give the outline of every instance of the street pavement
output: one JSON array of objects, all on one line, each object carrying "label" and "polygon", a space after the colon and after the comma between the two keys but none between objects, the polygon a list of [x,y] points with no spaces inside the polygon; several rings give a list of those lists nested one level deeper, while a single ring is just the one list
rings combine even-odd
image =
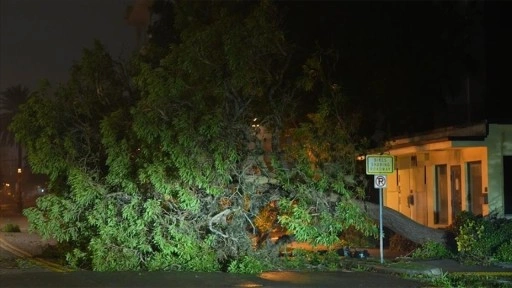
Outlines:
[{"label": "street pavement", "polygon": [[41,241],[40,237],[28,232],[28,224],[25,217],[14,214],[5,214],[0,214],[0,229],[7,224],[14,224],[20,227],[21,232],[0,232],[0,287],[4,288],[11,287],[184,287],[280,287],[323,287],[327,288],[344,286],[349,287],[425,287],[420,282],[401,278],[390,274],[384,273],[340,271],[330,272],[306,272],[284,271],[265,272],[258,275],[251,275],[216,272],[211,273],[197,272],[179,272],[175,271],[167,272],[109,272],[71,271],[64,268],[60,269],[37,257],[49,242]]},{"label": "street pavement", "polygon": [[[266,272],[259,275],[247,275],[217,272],[213,273],[187,272],[107,272],[73,271],[38,258],[45,246],[53,241],[42,241],[39,236],[28,232],[28,224],[25,217],[14,214],[0,213],[0,229],[7,224],[19,225],[21,232],[0,232],[0,287],[153,287],[300,287],[393,287],[428,287],[425,283],[409,279],[400,278],[397,274],[428,274],[432,276],[439,275],[445,272],[480,272],[484,271],[507,272],[512,273],[512,267],[494,267],[464,266],[452,260],[443,260],[423,262],[425,268],[420,271],[412,271],[394,270],[385,265],[379,265],[380,254],[379,248],[370,251],[375,264],[373,267],[376,272],[359,271],[309,272],[283,271]],[[387,262],[391,262],[396,255],[385,249],[384,254]]]},{"label": "street pavement", "polygon": [[347,287],[426,287],[419,282],[400,278],[389,274],[366,272],[294,272],[290,271],[268,272],[257,275],[242,275],[218,272],[206,273],[183,272],[92,272],[79,271],[79,272],[52,273],[46,272],[25,272],[0,275],[1,288],[14,287],[181,287],[185,288],[198,287],[273,287],[277,288],[292,287],[323,287],[327,288],[343,286]]}]

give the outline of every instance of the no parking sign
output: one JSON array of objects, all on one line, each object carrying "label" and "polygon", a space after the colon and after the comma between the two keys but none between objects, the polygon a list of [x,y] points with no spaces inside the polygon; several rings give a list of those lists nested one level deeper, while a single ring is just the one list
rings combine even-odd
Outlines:
[{"label": "no parking sign", "polygon": [[390,155],[366,155],[366,175],[374,175],[374,188],[379,189],[379,208],[380,248],[380,253],[381,263],[384,263],[383,252],[383,240],[384,236],[383,229],[383,188],[386,188],[387,184],[387,178],[386,174],[393,174],[395,167],[395,161],[394,156]]},{"label": "no parking sign", "polygon": [[384,175],[374,175],[374,188],[386,188],[387,182],[387,177]]}]

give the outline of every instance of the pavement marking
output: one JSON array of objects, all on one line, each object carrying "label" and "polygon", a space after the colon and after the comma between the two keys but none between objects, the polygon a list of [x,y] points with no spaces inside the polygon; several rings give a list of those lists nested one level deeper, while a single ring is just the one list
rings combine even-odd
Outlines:
[{"label": "pavement marking", "polygon": [[9,252],[17,256],[28,260],[39,266],[46,268],[54,272],[69,272],[73,271],[73,270],[51,262],[45,260],[34,256],[29,253],[18,248],[8,243],[4,239],[0,238],[0,247]]}]

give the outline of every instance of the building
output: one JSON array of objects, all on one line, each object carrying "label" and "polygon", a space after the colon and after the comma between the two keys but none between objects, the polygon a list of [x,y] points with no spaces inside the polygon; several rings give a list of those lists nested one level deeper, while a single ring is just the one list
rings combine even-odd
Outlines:
[{"label": "building", "polygon": [[500,217],[512,217],[512,124],[492,123],[486,121],[476,124],[458,127],[449,127],[410,137],[397,138],[389,141],[385,152],[395,156],[395,168],[393,173],[387,176],[387,184],[383,191],[383,204],[424,225],[441,228],[450,225],[460,211],[469,211],[476,215],[487,215],[494,214]]},{"label": "building", "polygon": [[138,50],[146,43],[148,39],[147,30],[150,24],[151,20],[151,7],[153,4],[153,0],[133,0],[133,4],[127,6],[127,10],[126,12],[125,19],[129,25],[136,27],[136,43]]}]

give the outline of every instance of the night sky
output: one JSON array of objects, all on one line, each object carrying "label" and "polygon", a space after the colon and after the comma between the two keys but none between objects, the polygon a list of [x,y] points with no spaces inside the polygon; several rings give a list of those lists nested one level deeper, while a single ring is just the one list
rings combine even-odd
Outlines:
[{"label": "night sky", "polygon": [[[440,14],[416,1],[376,1],[325,1],[300,1],[288,14],[294,16],[288,21],[287,30],[295,30],[289,38],[302,46],[313,46],[316,42],[310,38],[318,35],[325,45],[337,45],[345,53],[341,58],[341,74],[347,94],[352,94],[369,102],[361,104],[374,111],[391,97],[399,97],[390,114],[399,114],[408,109],[411,114],[426,118],[431,116],[422,114],[422,110],[415,111],[407,105],[398,106],[409,101],[423,105],[451,99],[454,112],[460,112],[458,117],[462,119],[466,117],[463,106],[465,97],[463,84],[457,75],[457,65],[466,65],[464,69],[472,73],[472,100],[480,111],[473,112],[474,117],[487,117],[491,114],[509,118],[508,106],[504,104],[509,94],[511,47],[508,43],[511,24],[510,16],[511,1],[485,1],[484,9],[468,17],[470,24],[472,19],[479,19],[474,27],[459,33],[453,28],[452,11]],[[22,84],[33,90],[40,79],[47,78],[53,83],[65,81],[72,63],[80,58],[83,48],[91,46],[95,38],[100,40],[115,57],[125,57],[132,53],[136,44],[135,29],[127,24],[124,19],[126,8],[133,0],[0,0],[0,91],[17,84]],[[471,43],[469,52],[452,47],[468,32]],[[422,73],[431,78],[423,82]],[[466,62],[464,53],[469,54],[471,59]],[[283,7],[292,1],[280,1]],[[457,81],[454,89],[448,84]],[[440,6],[445,1],[433,1]],[[459,1],[454,3],[473,3],[470,1]]]},{"label": "night sky", "polygon": [[486,94],[487,118],[492,119],[504,120],[512,123],[512,107],[510,102],[512,91],[510,84],[512,77],[512,43],[510,39],[512,32],[512,1],[489,1],[486,5],[486,15],[485,19],[486,35],[486,59],[487,63],[486,70]]},{"label": "night sky", "polygon": [[72,63],[80,58],[83,47],[91,48],[95,38],[99,39],[115,57],[123,57],[129,55],[135,47],[136,37],[134,28],[125,23],[124,17],[126,9],[126,5],[132,2],[131,0],[0,0],[0,91],[4,91],[8,87],[19,84],[25,85],[31,89],[36,88],[40,79],[47,78],[53,83],[65,81]]}]

